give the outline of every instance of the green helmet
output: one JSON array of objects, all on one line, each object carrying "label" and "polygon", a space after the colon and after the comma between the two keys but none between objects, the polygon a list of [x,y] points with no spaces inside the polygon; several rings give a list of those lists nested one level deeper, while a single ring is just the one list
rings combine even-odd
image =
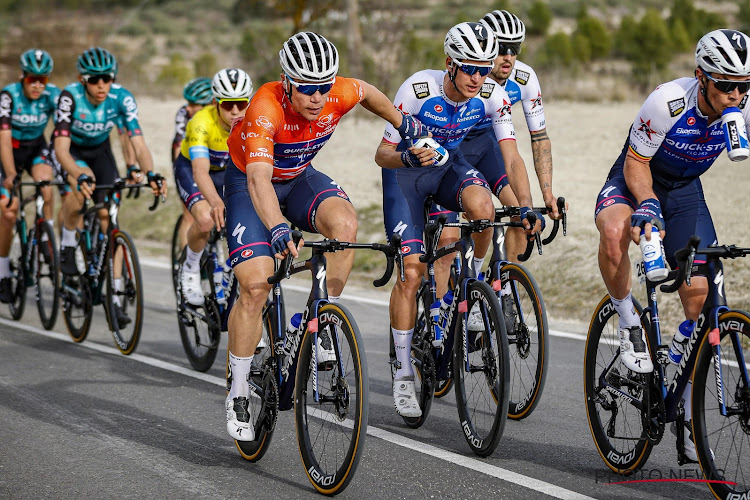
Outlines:
[{"label": "green helmet", "polygon": [[20,56],[20,65],[24,74],[39,75],[49,75],[53,69],[53,59],[46,51],[39,49],[29,49]]},{"label": "green helmet", "polygon": [[93,47],[82,53],[78,58],[76,63],[76,67],[79,73],[83,75],[100,75],[109,74],[114,77],[118,71],[117,61],[113,55],[105,49],[98,47]]},{"label": "green helmet", "polygon": [[206,77],[201,77],[190,80],[183,89],[183,96],[188,102],[203,105],[210,104],[213,99],[213,95],[211,87],[211,79]]}]

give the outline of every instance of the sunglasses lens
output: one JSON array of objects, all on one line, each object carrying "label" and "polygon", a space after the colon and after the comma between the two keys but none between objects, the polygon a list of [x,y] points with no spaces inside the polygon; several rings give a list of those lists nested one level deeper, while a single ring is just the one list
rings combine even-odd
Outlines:
[{"label": "sunglasses lens", "polygon": [[483,77],[488,75],[491,71],[492,67],[490,66],[462,65],[459,66],[462,72],[472,76],[476,73]]},{"label": "sunglasses lens", "polygon": [[736,87],[741,94],[747,93],[750,88],[750,81],[736,81],[718,80],[714,80],[715,86],[718,90],[722,92],[729,93],[733,92]]},{"label": "sunglasses lens", "polygon": [[113,81],[113,77],[108,74],[103,75],[91,75],[86,78],[86,82],[90,84],[95,85],[101,81],[106,84]]},{"label": "sunglasses lens", "polygon": [[333,85],[332,82],[328,84],[314,85],[299,85],[297,88],[298,91],[306,95],[311,96],[315,94],[316,92],[320,91],[321,94],[324,94],[330,91]]},{"label": "sunglasses lens", "polygon": [[499,44],[499,55],[517,55],[520,51],[520,44],[514,43],[516,44]]},{"label": "sunglasses lens", "polygon": [[25,84],[26,83],[30,85],[36,83],[40,83],[38,84],[46,85],[50,79],[46,76],[29,75],[24,77]]},{"label": "sunglasses lens", "polygon": [[235,106],[241,111],[245,110],[249,104],[249,100],[243,99],[241,100],[224,100],[220,101],[220,105],[224,110],[228,111],[232,111]]}]

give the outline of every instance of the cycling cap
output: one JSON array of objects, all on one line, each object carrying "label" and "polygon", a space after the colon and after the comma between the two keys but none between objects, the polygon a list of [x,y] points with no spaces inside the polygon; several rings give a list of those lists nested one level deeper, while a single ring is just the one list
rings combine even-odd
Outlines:
[{"label": "cycling cap", "polygon": [[699,41],[696,48],[696,65],[705,72],[736,76],[750,76],[750,54],[749,50],[750,37],[739,31],[728,29],[718,29],[704,35]]},{"label": "cycling cap", "polygon": [[213,99],[211,79],[204,77],[200,77],[191,80],[186,84],[183,90],[183,96],[188,102],[203,105],[210,104]]},{"label": "cycling cap", "polygon": [[93,47],[82,53],[78,58],[76,63],[76,67],[79,73],[83,75],[102,75],[107,74],[116,75],[118,71],[117,61],[113,55],[105,49],[98,47]]},{"label": "cycling cap", "polygon": [[53,59],[46,51],[39,49],[29,49],[20,56],[20,65],[24,74],[39,75],[47,75],[51,73],[53,69]]},{"label": "cycling cap", "polygon": [[339,66],[339,56],[336,48],[332,43],[322,36],[312,32],[302,32],[294,35],[285,42],[279,53],[281,66],[284,72],[293,80],[311,82],[330,82],[337,74]]},{"label": "cycling cap", "polygon": [[225,99],[233,99],[250,98],[253,91],[253,86],[251,78],[245,71],[235,68],[227,68],[221,70],[214,75],[211,86],[213,97],[218,100]]},{"label": "cycling cap", "polygon": [[525,25],[517,16],[505,10],[494,10],[484,16],[480,22],[485,23],[501,43],[522,43],[525,39]]},{"label": "cycling cap", "polygon": [[470,22],[463,22],[452,27],[448,32],[445,38],[444,45],[445,53],[454,60],[461,61],[469,60],[472,61],[493,62],[498,54],[498,43],[496,39],[485,24]]}]

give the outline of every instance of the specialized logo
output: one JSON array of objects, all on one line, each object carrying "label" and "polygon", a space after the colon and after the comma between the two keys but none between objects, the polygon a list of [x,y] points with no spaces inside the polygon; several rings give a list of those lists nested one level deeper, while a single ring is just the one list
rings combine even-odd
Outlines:
[{"label": "specialized logo", "polygon": [[480,90],[479,96],[482,98],[489,98],[492,94],[494,90],[495,84],[489,82],[485,82],[482,86]]},{"label": "specialized logo", "polygon": [[651,128],[650,121],[650,119],[644,122],[642,118],[639,117],[640,123],[637,130],[646,134],[649,140],[652,140],[652,137],[651,137],[654,132]]},{"label": "specialized logo", "polygon": [[530,73],[520,70],[516,70],[516,74],[514,78],[515,81],[522,85],[527,85],[530,78]]},{"label": "specialized logo", "polygon": [[667,103],[671,117],[676,117],[684,111],[685,107],[685,101],[683,97],[678,99],[672,100]]},{"label": "specialized logo", "polygon": [[246,229],[247,228],[239,223],[238,223],[232,232],[232,237],[235,237],[236,240],[239,245],[243,245],[242,237]]},{"label": "specialized logo", "polygon": [[412,85],[415,95],[418,99],[422,99],[427,97],[430,95],[428,83],[426,82],[420,82],[414,83]]}]

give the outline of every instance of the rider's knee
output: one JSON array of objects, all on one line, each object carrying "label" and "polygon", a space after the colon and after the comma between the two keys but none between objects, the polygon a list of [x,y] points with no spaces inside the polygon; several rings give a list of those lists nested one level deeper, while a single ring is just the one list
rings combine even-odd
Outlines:
[{"label": "rider's knee", "polygon": [[625,225],[621,223],[606,222],[599,225],[600,237],[600,248],[605,252],[603,253],[611,258],[619,258],[623,251],[627,251],[627,247],[629,240],[629,235],[626,231]]},{"label": "rider's knee", "polygon": [[494,207],[491,196],[487,190],[485,196],[474,197],[470,202],[465,204],[465,210],[467,215],[471,220],[486,219],[494,220]]},{"label": "rider's knee", "polygon": [[214,222],[210,215],[210,211],[205,213],[201,213],[196,216],[194,214],[194,224],[200,233],[208,234],[214,226]]}]

